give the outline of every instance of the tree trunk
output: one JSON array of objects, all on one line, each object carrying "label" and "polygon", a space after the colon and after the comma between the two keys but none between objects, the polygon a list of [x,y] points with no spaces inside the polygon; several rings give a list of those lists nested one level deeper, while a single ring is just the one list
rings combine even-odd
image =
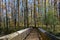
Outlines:
[{"label": "tree trunk", "polygon": [[44,8],[45,12],[45,20],[46,18],[46,0],[45,0],[44,4],[45,10]]},{"label": "tree trunk", "polygon": [[[40,0],[38,0],[38,15],[39,17],[40,17],[42,16],[39,16],[40,14]],[[38,23],[38,28],[39,27],[39,23]],[[38,17],[38,21],[39,22],[39,20],[40,18],[39,19]]]},{"label": "tree trunk", "polygon": [[59,1],[59,15],[58,13],[59,17],[59,25],[60,23],[60,0]]},{"label": "tree trunk", "polygon": [[16,17],[17,13],[16,15],[17,12],[15,6],[16,8],[15,4],[15,0],[14,1],[14,11],[13,12],[14,24],[16,30]]},{"label": "tree trunk", "polygon": [[[44,5],[45,9],[44,8],[45,14],[45,21],[46,19],[46,0],[44,1]],[[45,23],[46,27],[47,30],[47,24],[49,23]]]},{"label": "tree trunk", "polygon": [[36,0],[34,0],[34,27],[36,27]]},{"label": "tree trunk", "polygon": [[29,26],[28,19],[28,0],[25,0],[25,7],[24,12],[25,10],[24,17],[24,23],[25,27],[28,27]]},{"label": "tree trunk", "polygon": [[55,34],[55,25],[53,25],[53,31]]},{"label": "tree trunk", "polygon": [[48,24],[46,24],[46,30],[48,30]]},{"label": "tree trunk", "polygon": [[20,24],[20,0],[17,0],[17,5],[18,3],[17,7],[18,5],[18,28]]},{"label": "tree trunk", "polygon": [[32,24],[32,4],[31,6],[31,26]]},{"label": "tree trunk", "polygon": [[[58,16],[57,15],[57,0],[54,0],[54,17]],[[54,32],[55,30],[55,24],[54,26]],[[57,19],[57,18],[56,17],[56,19]]]},{"label": "tree trunk", "polygon": [[6,26],[5,26],[7,29],[7,35],[8,33],[8,28],[9,28],[8,24],[8,20],[7,9],[7,5],[6,0],[5,0],[5,4],[6,16]]},{"label": "tree trunk", "polygon": [[0,1],[0,28],[1,26],[1,0]]}]

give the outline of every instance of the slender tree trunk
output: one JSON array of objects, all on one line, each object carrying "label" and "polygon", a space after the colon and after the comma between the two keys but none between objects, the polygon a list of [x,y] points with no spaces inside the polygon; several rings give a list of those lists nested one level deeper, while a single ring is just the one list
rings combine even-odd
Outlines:
[{"label": "slender tree trunk", "polygon": [[59,25],[60,23],[60,0],[59,1],[59,9],[58,7],[59,11],[59,15],[58,13],[59,17]]},{"label": "slender tree trunk", "polygon": [[[44,1],[44,5],[45,9],[44,8],[45,14],[45,21],[46,19],[46,0]],[[46,27],[47,30],[47,23],[45,23]]]},{"label": "slender tree trunk", "polygon": [[46,18],[46,0],[44,1],[44,5],[45,9],[44,8],[45,12],[45,20]]},{"label": "slender tree trunk", "polygon": [[5,0],[5,4],[6,16],[6,23],[7,33],[8,35],[8,27],[9,29],[8,24],[8,20],[7,9],[7,1]]},{"label": "slender tree trunk", "polygon": [[[40,0],[38,0],[38,17],[40,14],[40,10],[39,12],[40,8]],[[39,21],[40,17],[38,20]],[[39,22],[38,24],[39,27]]]},{"label": "slender tree trunk", "polygon": [[2,4],[3,0],[0,0],[0,27],[2,27],[2,22],[3,24],[2,20],[3,22],[2,17],[2,16],[3,12],[2,14],[3,7],[2,9],[3,2]]},{"label": "slender tree trunk", "polygon": [[[13,15],[12,11],[13,13],[12,8],[13,10],[12,6],[13,6],[10,0],[10,4],[11,12],[11,16],[10,23],[13,23],[13,16],[12,13]],[[14,24],[10,25],[10,26],[14,26],[12,25]]]},{"label": "slender tree trunk", "polygon": [[0,1],[0,28],[1,26],[1,0]]},{"label": "slender tree trunk", "polygon": [[20,0],[17,0],[18,6],[18,28],[20,24]]},{"label": "slender tree trunk", "polygon": [[27,15],[26,13],[27,19],[27,27],[29,27],[28,15],[28,0],[26,0],[26,9]]},{"label": "slender tree trunk", "polygon": [[[57,0],[54,0],[54,17],[58,16],[57,15]],[[54,27],[54,32],[55,30],[55,25],[53,23]],[[56,19],[57,19],[57,18],[56,17]]]},{"label": "slender tree trunk", "polygon": [[11,12],[11,22],[13,23],[12,26],[14,26],[14,5],[11,5],[15,2],[12,3],[10,0]]},{"label": "slender tree trunk", "polygon": [[36,28],[36,0],[34,0],[34,25]]},{"label": "slender tree trunk", "polygon": [[54,25],[53,30],[54,34],[55,33],[55,29],[56,31],[55,26],[54,24],[53,27]]},{"label": "slender tree trunk", "polygon": [[51,26],[50,24],[51,28],[50,28],[52,31],[52,24]]},{"label": "slender tree trunk", "polygon": [[48,24],[46,24],[46,28],[48,31]]},{"label": "slender tree trunk", "polygon": [[8,19],[7,17],[8,21],[8,28],[10,23],[10,21],[9,23],[10,19],[10,15],[8,14],[9,12],[8,13],[9,7],[9,0],[8,1],[7,5],[8,3],[7,8],[7,15]]},{"label": "slender tree trunk", "polygon": [[4,22],[3,17],[3,0],[2,1],[2,22],[3,24],[2,25],[4,29],[4,24],[3,20]]},{"label": "slender tree trunk", "polygon": [[[22,8],[23,8],[22,12],[23,22],[24,20],[24,4],[23,6],[24,2],[23,0],[22,1]],[[25,22],[21,23],[24,24],[24,23]]]},{"label": "slender tree trunk", "polygon": [[31,6],[31,27],[32,25],[32,4]]},{"label": "slender tree trunk", "polygon": [[26,6],[25,8],[26,5],[25,4],[24,0],[22,0],[23,3],[25,6],[24,5],[24,27],[26,27]]},{"label": "slender tree trunk", "polygon": [[[44,8],[43,4],[44,5],[43,1],[45,0],[42,0],[42,9]],[[43,27],[43,22],[42,24],[42,29]],[[44,10],[43,9],[43,11],[44,11]],[[43,13],[43,12],[42,11],[42,13]]]},{"label": "slender tree trunk", "polygon": [[24,23],[25,27],[28,27],[29,26],[28,19],[28,0],[25,0],[25,7],[24,12],[25,10],[24,17]]},{"label": "slender tree trunk", "polygon": [[14,20],[15,30],[16,28],[16,10],[15,1],[17,0],[14,0],[14,9],[13,14]]}]

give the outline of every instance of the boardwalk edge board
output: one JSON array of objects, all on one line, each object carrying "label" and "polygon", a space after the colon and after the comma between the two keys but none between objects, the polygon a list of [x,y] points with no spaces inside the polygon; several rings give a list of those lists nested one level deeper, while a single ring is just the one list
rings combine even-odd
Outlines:
[{"label": "boardwalk edge board", "polygon": [[[20,37],[19,39],[21,39],[21,40],[27,36],[28,33],[29,35],[30,31],[31,28],[27,28],[22,30],[21,30],[11,34],[4,36],[0,37],[0,40],[16,40],[14,39],[19,40],[15,38]],[[23,38],[23,36],[24,36],[24,37]]]},{"label": "boardwalk edge board", "polygon": [[51,40],[60,40],[60,38],[46,31],[41,28],[37,28],[42,32],[45,33],[47,36],[51,38]]}]

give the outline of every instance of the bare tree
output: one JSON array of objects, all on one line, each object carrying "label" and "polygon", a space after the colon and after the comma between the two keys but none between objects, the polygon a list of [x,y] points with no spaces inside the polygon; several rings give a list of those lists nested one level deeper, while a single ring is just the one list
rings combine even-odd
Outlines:
[{"label": "bare tree", "polygon": [[1,26],[1,0],[0,1],[0,28]]},{"label": "bare tree", "polygon": [[[40,13],[40,0],[38,0],[38,17],[39,15],[38,21],[40,21],[39,18],[40,20],[40,15],[39,17]],[[38,25],[39,27],[39,22]]]},{"label": "bare tree", "polygon": [[[44,7],[45,19],[46,21],[46,0],[44,2]],[[47,30],[48,23],[45,22],[46,28]]]},{"label": "bare tree", "polygon": [[60,20],[60,0],[59,1],[59,22]]},{"label": "bare tree", "polygon": [[31,5],[31,25],[32,23],[32,3]]},{"label": "bare tree", "polygon": [[34,0],[34,24],[36,28],[36,0]]},{"label": "bare tree", "polygon": [[[54,15],[52,16],[57,17],[57,0],[54,0]],[[55,32],[55,25],[53,23],[54,27],[53,31]],[[56,17],[56,19],[57,19],[57,18]]]},{"label": "bare tree", "polygon": [[24,13],[25,11],[24,16],[24,23],[25,27],[28,27],[29,26],[28,19],[28,0],[25,0],[25,6]]},{"label": "bare tree", "polygon": [[17,1],[18,6],[17,4],[18,9],[18,28],[20,24],[20,0],[17,0]]},{"label": "bare tree", "polygon": [[[7,0],[5,0],[5,4],[6,16],[6,24],[5,28],[6,26],[6,30],[7,32],[9,27],[8,24],[8,20],[7,9]],[[8,32],[7,33],[8,35]]]}]

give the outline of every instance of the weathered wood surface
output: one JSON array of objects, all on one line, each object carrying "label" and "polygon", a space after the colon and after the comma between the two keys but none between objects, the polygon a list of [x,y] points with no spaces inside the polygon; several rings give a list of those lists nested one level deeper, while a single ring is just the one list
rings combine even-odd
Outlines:
[{"label": "weathered wood surface", "polygon": [[29,35],[27,36],[25,40],[39,40],[39,35],[36,29],[33,29]]}]

